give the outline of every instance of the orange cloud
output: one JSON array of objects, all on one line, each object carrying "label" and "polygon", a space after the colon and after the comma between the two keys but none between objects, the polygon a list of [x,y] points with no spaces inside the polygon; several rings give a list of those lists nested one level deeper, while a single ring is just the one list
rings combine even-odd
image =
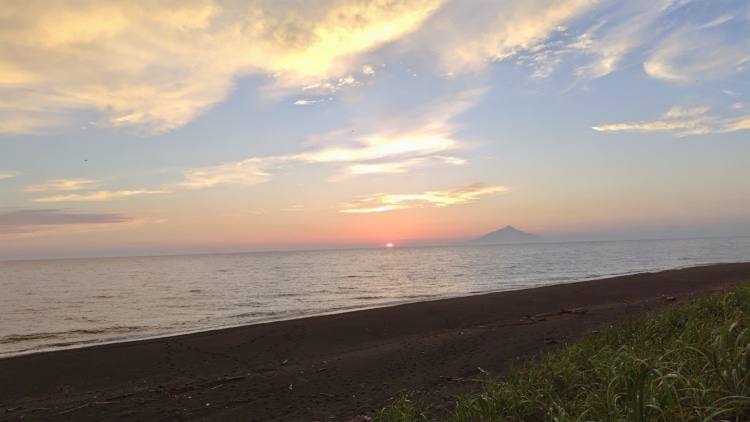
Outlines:
[{"label": "orange cloud", "polygon": [[511,189],[504,186],[485,186],[481,184],[472,184],[459,188],[446,191],[430,191],[414,194],[375,194],[363,199],[344,204],[338,212],[347,213],[372,213],[389,211],[401,209],[442,207],[464,203],[471,202],[484,195],[506,192]]},{"label": "orange cloud", "polygon": [[28,186],[22,190],[25,192],[35,192],[58,191],[67,191],[80,190],[89,187],[93,184],[98,183],[95,181],[90,179],[80,178],[74,179],[58,179],[50,180],[46,183],[42,184]]},{"label": "orange cloud", "polygon": [[83,194],[60,195],[34,199],[34,202],[70,202],[93,201],[103,201],[116,199],[120,199],[137,195],[166,193],[165,191],[149,190],[121,190],[119,191],[100,191]]}]

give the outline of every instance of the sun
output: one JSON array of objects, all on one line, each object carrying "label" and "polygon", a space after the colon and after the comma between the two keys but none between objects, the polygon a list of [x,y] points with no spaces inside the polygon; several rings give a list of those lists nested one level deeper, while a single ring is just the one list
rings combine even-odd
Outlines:
[{"label": "sun", "polygon": [[386,248],[390,248],[394,247],[394,244],[389,242],[389,244],[388,242],[385,246]]}]

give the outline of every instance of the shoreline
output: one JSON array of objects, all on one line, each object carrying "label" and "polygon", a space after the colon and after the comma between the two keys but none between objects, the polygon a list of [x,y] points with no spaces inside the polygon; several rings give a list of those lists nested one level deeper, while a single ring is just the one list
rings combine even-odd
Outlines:
[{"label": "shoreline", "polygon": [[[661,296],[676,296],[677,302],[750,280],[750,262],[709,265],[567,283],[411,303],[154,338],[11,356],[0,359],[0,411],[3,419],[43,420],[52,418],[101,419],[130,416],[140,419],[171,420],[345,420],[377,409],[393,394],[404,389],[426,391],[446,402],[472,384],[455,380],[482,376],[477,367],[495,374],[505,373],[509,365],[555,349],[599,327],[608,326],[628,316],[657,311],[673,304]],[[583,314],[558,313],[563,309],[587,309]]]},{"label": "shoreline", "polygon": [[[415,301],[406,300],[396,301],[364,307],[353,307],[312,314],[275,319],[262,320],[254,322],[232,325],[211,327],[186,331],[177,331],[155,335],[146,334],[129,338],[122,338],[111,340],[82,340],[57,347],[44,347],[4,353],[0,353],[0,360],[11,358],[45,353],[49,353],[111,345],[123,344],[153,340],[162,340],[177,337],[259,325],[290,321],[377,309],[399,306],[477,296],[560,285],[610,279],[616,277],[624,277],[644,273],[635,271],[621,274],[612,274],[580,279],[564,279],[532,286],[513,287],[500,290],[494,290],[430,298],[428,297]],[[707,266],[742,263],[743,262],[720,262],[716,263],[701,264],[689,266],[681,266],[665,269],[656,270],[648,273],[688,269]]]}]

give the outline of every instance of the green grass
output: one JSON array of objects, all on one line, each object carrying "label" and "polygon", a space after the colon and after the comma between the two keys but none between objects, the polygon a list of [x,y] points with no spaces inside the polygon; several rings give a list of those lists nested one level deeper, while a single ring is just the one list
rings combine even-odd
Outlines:
[{"label": "green grass", "polygon": [[[530,364],[513,370],[506,379],[488,379],[478,392],[458,398],[452,419],[456,421],[671,421],[750,421],[750,286],[739,286],[718,295],[701,298],[674,307],[657,316],[633,319],[582,340],[559,351],[544,355]],[[428,421],[437,419],[417,396],[402,395],[398,399],[375,415],[373,419],[380,421]]]}]

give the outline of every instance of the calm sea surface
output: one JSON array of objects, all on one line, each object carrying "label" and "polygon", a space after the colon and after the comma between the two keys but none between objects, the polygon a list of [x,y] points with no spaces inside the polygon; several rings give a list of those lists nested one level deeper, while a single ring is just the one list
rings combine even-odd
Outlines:
[{"label": "calm sea surface", "polygon": [[0,357],[108,342],[117,342],[359,309],[553,284],[714,263],[750,261],[750,237],[739,238],[561,243],[338,250],[145,257],[18,261],[0,262]]}]

